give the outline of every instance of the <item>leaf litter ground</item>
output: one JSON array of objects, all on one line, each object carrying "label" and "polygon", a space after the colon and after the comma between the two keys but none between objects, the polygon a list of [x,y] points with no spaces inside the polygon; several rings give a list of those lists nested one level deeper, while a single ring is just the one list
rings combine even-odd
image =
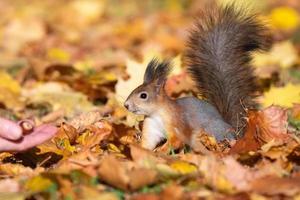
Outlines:
[{"label": "leaf litter ground", "polygon": [[0,153],[0,199],[168,199],[300,199],[300,127],[299,84],[300,80],[299,59],[299,5],[292,0],[287,2],[275,1],[259,1],[265,18],[271,22],[276,42],[270,53],[254,55],[254,62],[259,80],[261,97],[259,100],[264,107],[257,111],[249,111],[248,126],[244,137],[236,142],[231,148],[217,144],[213,138],[204,138],[203,142],[214,154],[206,156],[193,153],[188,147],[178,150],[159,151],[152,152],[139,147],[141,124],[142,119],[127,112],[121,104],[134,87],[140,84],[145,64],[153,57],[173,57],[175,69],[166,86],[167,93],[175,98],[184,95],[195,94],[192,83],[182,68],[181,58],[188,29],[197,11],[203,4],[196,1],[148,1],[141,3],[137,1],[124,2],[95,0],[55,1],[4,1],[0,3],[2,14],[1,25],[1,59],[0,88],[1,116],[12,120],[31,119],[38,125],[51,122],[59,127],[58,132],[52,139],[32,149],[18,153]]}]

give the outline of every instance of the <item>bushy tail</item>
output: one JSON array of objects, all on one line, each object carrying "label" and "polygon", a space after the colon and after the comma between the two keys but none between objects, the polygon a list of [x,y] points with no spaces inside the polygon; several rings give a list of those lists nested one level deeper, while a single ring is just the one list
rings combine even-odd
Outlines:
[{"label": "bushy tail", "polygon": [[186,54],[186,59],[188,67],[188,71],[198,86],[201,95],[217,108],[226,122],[238,129],[242,126],[241,120],[245,114],[245,107],[249,108],[256,105],[254,98],[256,89],[256,82],[253,70],[250,66],[251,56],[251,52],[259,50],[267,50],[271,45],[271,38],[268,29],[259,22],[256,14],[249,14],[246,9],[236,8],[233,4],[225,7],[216,7],[203,11],[197,21],[188,41],[188,48]]}]

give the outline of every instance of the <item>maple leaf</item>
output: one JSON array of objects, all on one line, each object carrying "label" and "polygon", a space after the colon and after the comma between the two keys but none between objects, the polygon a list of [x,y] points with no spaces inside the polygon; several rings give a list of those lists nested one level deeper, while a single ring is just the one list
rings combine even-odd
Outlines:
[{"label": "maple leaf", "polygon": [[246,152],[259,149],[263,144],[273,141],[276,141],[276,144],[281,144],[287,141],[290,137],[287,131],[287,111],[281,107],[275,106],[271,106],[263,110],[255,112],[250,110],[248,118],[248,125],[245,134],[243,138],[237,141],[230,151],[231,153]]},{"label": "maple leaf", "polygon": [[272,87],[269,91],[264,94],[263,104],[265,107],[275,104],[273,105],[277,105],[287,107],[291,107],[293,104],[294,103],[300,102],[300,85],[295,85],[290,83],[283,87]]}]

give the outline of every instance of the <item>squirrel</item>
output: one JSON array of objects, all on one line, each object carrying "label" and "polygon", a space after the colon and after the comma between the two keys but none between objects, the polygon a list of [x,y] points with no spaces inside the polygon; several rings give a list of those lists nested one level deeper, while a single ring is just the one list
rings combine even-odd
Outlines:
[{"label": "squirrel", "polygon": [[[161,61],[154,59],[148,64],[144,76],[144,80],[142,84],[132,91],[123,105],[131,112],[145,116],[142,132],[142,147],[153,150],[164,138],[175,147],[179,147],[183,143],[189,145],[194,151],[204,153],[209,152],[199,139],[202,134],[207,134],[214,137],[217,142],[236,140],[246,125],[246,109],[253,108],[258,105],[255,100],[257,88],[254,72],[250,65],[252,52],[268,50],[272,44],[268,28],[259,21],[257,14],[249,14],[244,8],[236,8],[233,4],[222,7],[214,6],[200,12],[200,16],[196,21],[195,26],[191,31],[188,40],[185,55],[188,73],[194,81],[203,99],[199,99],[195,97],[185,97],[173,99],[166,94],[164,88],[168,75],[172,68],[171,62],[167,60]],[[178,143],[177,137],[182,143]]]}]

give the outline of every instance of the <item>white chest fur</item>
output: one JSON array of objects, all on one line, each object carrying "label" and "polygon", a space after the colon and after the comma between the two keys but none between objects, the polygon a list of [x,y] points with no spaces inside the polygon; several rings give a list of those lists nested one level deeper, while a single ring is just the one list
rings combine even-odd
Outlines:
[{"label": "white chest fur", "polygon": [[142,146],[145,148],[150,149],[154,149],[159,142],[163,139],[166,138],[166,134],[163,120],[162,119],[159,115],[155,115],[148,117],[144,120],[143,131],[143,137]]}]

